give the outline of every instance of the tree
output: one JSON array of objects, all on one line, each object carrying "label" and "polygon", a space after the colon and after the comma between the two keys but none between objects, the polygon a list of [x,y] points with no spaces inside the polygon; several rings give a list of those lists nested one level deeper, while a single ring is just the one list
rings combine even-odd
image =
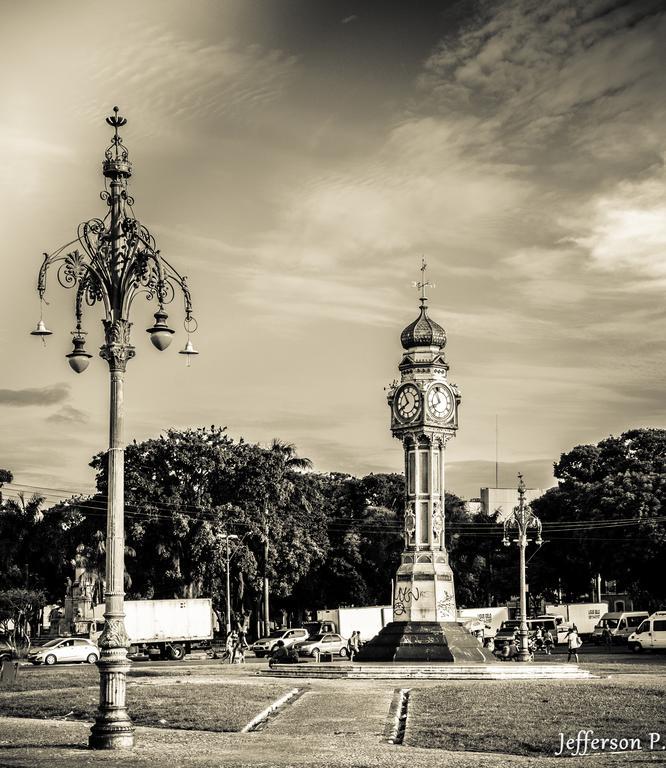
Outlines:
[{"label": "tree", "polygon": [[[231,440],[223,428],[212,427],[208,429],[170,430],[159,438],[129,445],[125,453],[126,542],[137,555],[126,563],[133,582],[127,596],[150,598],[212,596],[219,611],[225,603],[225,533],[235,533],[240,539],[235,543],[231,571],[237,613],[248,613],[254,608],[261,591],[265,521],[269,524],[271,544],[268,571],[275,597],[288,598],[296,582],[307,573],[313,558],[322,558],[328,542],[317,487],[306,474],[296,471],[310,464],[297,456],[294,447],[276,440],[269,448]],[[93,459],[99,493],[92,502],[100,506],[107,494],[106,454],[100,454]]]},{"label": "tree", "polygon": [[273,603],[290,611],[294,607],[291,598],[294,586],[308,571],[313,560],[323,558],[328,544],[318,485],[311,474],[302,471],[312,465],[310,461],[297,456],[294,446],[274,440],[270,447],[240,443],[231,449],[225,473],[219,477],[224,486],[219,498],[233,510],[232,524],[245,534],[238,546],[240,563],[245,566],[239,573],[242,580],[241,614],[247,616],[254,608],[260,613],[258,601],[262,593],[265,573],[270,582]]},{"label": "tree", "polygon": [[17,498],[3,501],[0,513],[0,588],[21,587],[31,585],[41,586],[43,580],[41,572],[41,554],[36,544],[36,537],[43,518],[41,508],[44,498],[36,494],[28,498],[22,493],[18,493]]},{"label": "tree", "polygon": [[611,436],[595,445],[578,446],[561,456],[554,469],[559,486],[533,502],[533,509],[545,524],[546,537],[551,541],[547,575],[552,579],[556,570],[570,596],[591,591],[589,585],[596,574],[620,582],[641,604],[658,606],[666,596],[666,583],[663,578],[663,562],[666,555],[666,527],[663,520],[666,501],[666,429],[634,429],[615,437]]},{"label": "tree", "polygon": [[501,527],[498,522],[499,512],[471,514],[467,511],[464,501],[454,494],[446,491],[445,498],[446,521],[445,530],[445,542],[454,576],[457,606],[462,607],[493,606],[506,601],[518,588],[518,574],[510,552],[501,546]]},{"label": "tree", "polygon": [[[211,586],[219,580],[224,565],[218,531],[224,529],[225,519],[224,510],[217,509],[216,487],[219,473],[223,470],[225,452],[232,442],[223,429],[212,427],[210,429],[170,430],[158,438],[128,445],[125,452],[125,487],[126,543],[137,555],[125,565],[133,583],[128,593],[131,597],[154,598],[197,597],[209,592]],[[90,465],[97,470],[98,504],[103,504],[107,493],[107,453],[95,456]]]},{"label": "tree", "polygon": [[317,563],[305,581],[298,585],[296,595],[300,605],[314,608],[333,607],[341,605],[363,605],[389,603],[392,579],[398,566],[403,542],[402,535],[404,496],[404,477],[396,474],[372,474],[362,478],[337,473],[315,476],[321,492],[327,522],[329,545],[325,559]]},{"label": "tree", "polygon": [[30,624],[34,625],[39,619],[39,612],[45,602],[45,596],[41,591],[16,588],[0,591],[0,628],[8,643],[18,655],[30,645]]}]

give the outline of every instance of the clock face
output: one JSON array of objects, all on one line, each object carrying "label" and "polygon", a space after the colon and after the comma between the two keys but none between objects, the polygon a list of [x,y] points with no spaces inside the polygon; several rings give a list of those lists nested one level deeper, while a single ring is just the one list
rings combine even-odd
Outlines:
[{"label": "clock face", "polygon": [[438,419],[448,419],[453,412],[454,406],[454,398],[452,393],[449,388],[441,384],[435,384],[428,389],[427,399],[428,409],[431,415]]},{"label": "clock face", "polygon": [[399,390],[395,403],[396,410],[399,417],[404,420],[410,420],[421,410],[421,395],[417,387],[411,384],[407,384]]}]

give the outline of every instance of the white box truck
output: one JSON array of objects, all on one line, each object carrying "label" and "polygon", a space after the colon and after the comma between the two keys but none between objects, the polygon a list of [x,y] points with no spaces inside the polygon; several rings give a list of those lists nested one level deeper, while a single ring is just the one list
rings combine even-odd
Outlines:
[{"label": "white box truck", "polygon": [[546,605],[546,614],[550,615],[561,616],[566,624],[570,626],[575,624],[579,635],[588,636],[592,635],[595,627],[598,623],[603,615],[608,612],[608,603],[603,602],[599,603],[590,603],[551,605]]},{"label": "white box truck", "polygon": [[[181,660],[193,649],[208,646],[212,640],[215,626],[217,622],[210,597],[198,599],[177,599],[125,601],[124,605],[126,630],[130,641],[130,653],[142,651],[159,655],[161,659]],[[102,631],[104,622],[103,617],[105,605],[95,607],[96,625],[92,635],[97,638]]]},{"label": "white box truck", "polygon": [[[466,608],[458,610],[458,620],[463,623],[473,619],[484,624],[484,628],[483,635],[484,639],[490,638],[494,638],[502,623],[509,619],[508,609],[505,605],[504,607],[490,607]],[[476,625],[472,627],[476,630]]]},{"label": "white box truck", "polygon": [[317,622],[331,622],[339,634],[348,639],[354,631],[360,631],[361,642],[366,642],[376,636],[384,626],[393,620],[392,606],[368,606],[317,610]]}]

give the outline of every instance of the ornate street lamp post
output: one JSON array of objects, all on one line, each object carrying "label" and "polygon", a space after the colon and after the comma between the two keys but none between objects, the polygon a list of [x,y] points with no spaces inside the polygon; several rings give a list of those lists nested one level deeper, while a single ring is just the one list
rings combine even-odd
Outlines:
[{"label": "ornate street lamp post", "polygon": [[[130,667],[127,657],[128,638],[124,622],[124,483],[123,388],[126,364],[136,353],[130,342],[130,311],[134,298],[141,293],[158,304],[154,325],[147,329],[153,345],[163,351],[170,343],[174,332],[168,325],[164,305],[172,302],[179,287],[184,298],[185,322],[188,340],[181,353],[190,356],[197,354],[188,335],[196,330],[188,282],[161,255],[151,234],[134,216],[132,198],[126,190],[133,169],[117,129],[127,123],[114,106],[114,114],[105,120],[115,131],[102,166],[106,189],[100,195],[110,208],[104,219],[94,218],[79,225],[77,237],[50,254],[45,254],[38,278],[38,293],[43,307],[48,269],[57,264],[57,277],[62,287],[77,288],[75,306],[76,328],[73,334],[73,351],[66,355],[73,370],[79,374],[88,367],[91,356],[85,349],[85,332],[82,325],[83,305],[103,304],[105,342],[100,349],[100,356],[108,362],[110,373],[110,431],[108,461],[108,491],[106,553],[105,625],[99,640],[100,699],[99,710],[89,738],[89,747],[103,749],[130,748],[134,743],[134,729],[126,709],[126,675]],[[32,335],[44,338],[52,333],[41,318]]]},{"label": "ornate street lamp post", "polygon": [[512,540],[519,545],[520,557],[520,622],[519,635],[520,645],[517,660],[523,662],[530,661],[530,656],[528,638],[526,597],[526,564],[525,555],[527,544],[531,540],[527,538],[529,528],[533,528],[537,530],[536,545],[542,545],[542,526],[541,521],[533,514],[529,506],[525,501],[525,487],[522,474],[518,473],[518,482],[519,505],[514,508],[512,515],[504,521],[504,529],[503,544],[508,547],[510,543],[508,533],[511,528],[517,529],[518,538]]}]

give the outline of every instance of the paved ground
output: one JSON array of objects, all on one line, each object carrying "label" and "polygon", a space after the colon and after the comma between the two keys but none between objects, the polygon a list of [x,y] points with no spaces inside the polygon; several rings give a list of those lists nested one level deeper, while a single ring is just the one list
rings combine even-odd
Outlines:
[{"label": "paved ground", "polygon": [[[395,689],[401,685],[399,681],[335,680],[299,680],[293,685],[306,691],[258,731],[245,734],[137,728],[137,747],[123,752],[92,752],[87,747],[89,723],[0,718],[0,768],[6,766],[29,768],[108,766],[164,768],[230,766],[247,767],[370,768],[448,768],[490,768],[553,765],[557,758],[530,758],[499,754],[452,752],[391,745],[387,742],[386,729]],[[650,755],[637,753],[622,756],[586,758],[584,763],[574,758],[566,758],[566,767],[613,764],[629,766],[650,761]],[[183,683],[206,683],[205,665],[196,667],[195,677],[182,678]],[[256,669],[249,666],[238,675],[252,674]]]}]

